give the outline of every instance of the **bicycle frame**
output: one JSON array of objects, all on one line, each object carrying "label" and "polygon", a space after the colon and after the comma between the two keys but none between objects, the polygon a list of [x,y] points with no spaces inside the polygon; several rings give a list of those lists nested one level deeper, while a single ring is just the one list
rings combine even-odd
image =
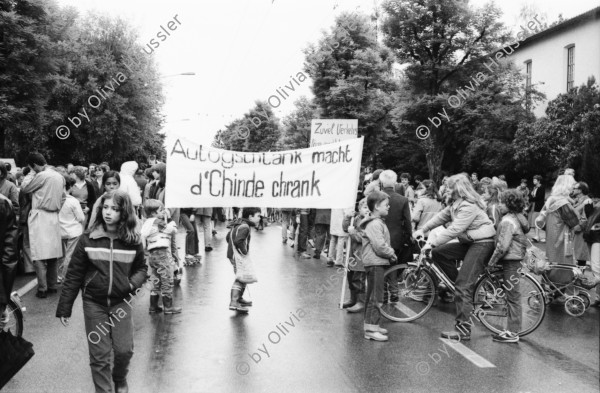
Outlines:
[{"label": "bicycle frame", "polygon": [[26,307],[22,305],[22,302],[18,292],[15,291],[11,293],[10,301],[12,301],[15,305],[16,307],[22,311],[23,315],[23,320],[25,320],[24,316],[25,310],[26,312]]},{"label": "bicycle frame", "polygon": [[[417,260],[417,266],[420,268],[424,268],[433,273],[438,280],[443,283],[452,294],[456,294],[456,288],[454,284],[447,276],[440,267],[436,265],[434,261],[427,254],[427,250],[422,250]],[[480,281],[482,276],[487,276],[497,287],[501,287],[497,277],[493,274],[487,266],[476,282]],[[482,304],[473,304],[474,308],[473,313],[479,319],[479,312],[486,312],[481,308]],[[497,300],[497,296],[494,292],[493,302]],[[484,299],[488,306],[492,304],[486,299]]]}]

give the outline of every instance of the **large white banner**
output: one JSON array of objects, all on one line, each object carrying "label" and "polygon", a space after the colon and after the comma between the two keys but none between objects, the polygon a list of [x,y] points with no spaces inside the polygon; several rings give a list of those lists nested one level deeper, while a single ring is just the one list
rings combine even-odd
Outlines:
[{"label": "large white banner", "polygon": [[321,146],[327,144],[334,143],[358,137],[358,119],[312,119],[311,124],[310,147]]},{"label": "large white banner", "polygon": [[227,151],[200,144],[171,134],[167,139],[167,172],[165,201],[166,207],[254,207],[303,208],[344,208],[354,205],[358,185],[363,145],[363,137],[312,148],[273,152],[260,152],[256,153]]}]

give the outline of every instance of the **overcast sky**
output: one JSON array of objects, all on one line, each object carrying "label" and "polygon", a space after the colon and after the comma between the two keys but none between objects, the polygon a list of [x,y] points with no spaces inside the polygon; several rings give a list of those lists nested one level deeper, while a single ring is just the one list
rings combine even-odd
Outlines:
[{"label": "overcast sky", "polygon": [[[195,138],[211,140],[215,132],[221,127],[249,110],[257,99],[265,100],[302,70],[304,56],[302,51],[308,43],[317,41],[323,29],[330,29],[336,15],[343,11],[362,10],[370,13],[376,0],[160,0],[57,0],[61,4],[74,6],[83,13],[94,11],[122,17],[129,20],[140,31],[140,42],[143,46],[176,16],[181,24],[153,53],[163,74],[167,100],[164,110],[168,120],[166,129],[185,134],[193,133]],[[560,12],[567,19],[600,5],[600,0],[502,0],[496,2],[504,12],[503,21],[510,26],[515,26],[520,8],[524,3],[537,5],[551,22],[557,19]],[[302,95],[310,96],[310,79],[306,79],[274,112],[281,117],[293,110],[293,101]],[[170,76],[184,72],[195,72],[196,76]],[[471,4],[479,6],[487,2],[483,0],[471,0]]]}]

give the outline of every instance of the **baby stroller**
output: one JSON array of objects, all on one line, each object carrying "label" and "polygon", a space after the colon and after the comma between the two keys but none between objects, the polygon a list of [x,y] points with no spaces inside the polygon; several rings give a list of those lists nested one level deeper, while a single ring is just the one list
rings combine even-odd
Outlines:
[{"label": "baby stroller", "polygon": [[547,305],[561,296],[565,299],[564,306],[565,310],[569,315],[577,317],[583,315],[586,309],[590,307],[591,301],[590,296],[586,290],[590,290],[596,287],[600,283],[600,279],[597,278],[590,273],[586,275],[586,267],[581,267],[565,264],[548,264],[546,270],[541,273],[541,284],[544,289]]},{"label": "baby stroller", "polygon": [[540,282],[544,291],[545,303],[549,304],[553,301],[561,297],[565,299],[564,306],[565,310],[569,315],[577,317],[583,315],[586,309],[590,307],[591,301],[590,296],[586,290],[591,290],[600,284],[600,278],[595,277],[589,268],[566,264],[552,264],[547,261],[543,252],[532,247],[527,250],[527,256],[524,262],[527,268],[533,273],[541,277]]}]

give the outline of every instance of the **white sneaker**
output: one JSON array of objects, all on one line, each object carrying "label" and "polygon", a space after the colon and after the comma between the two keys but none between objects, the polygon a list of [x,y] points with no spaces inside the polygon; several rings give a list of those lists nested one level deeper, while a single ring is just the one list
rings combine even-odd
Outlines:
[{"label": "white sneaker", "polygon": [[384,335],[378,331],[374,332],[370,331],[365,331],[364,334],[364,338],[366,339],[383,342],[388,341],[388,336]]}]

